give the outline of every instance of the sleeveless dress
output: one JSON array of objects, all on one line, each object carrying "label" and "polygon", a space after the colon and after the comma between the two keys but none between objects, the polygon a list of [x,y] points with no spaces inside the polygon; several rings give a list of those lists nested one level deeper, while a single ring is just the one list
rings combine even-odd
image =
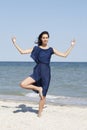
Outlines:
[{"label": "sleeveless dress", "polygon": [[[33,73],[29,76],[35,80],[35,81],[34,85],[39,86],[43,88],[43,96],[46,96],[48,90],[51,77],[50,64],[51,55],[54,54],[53,49],[54,48],[50,47],[47,49],[43,49],[38,46],[34,46],[33,50],[31,54],[31,56],[36,63],[36,65],[33,70]],[[38,92],[34,90],[34,91],[38,93]]]}]

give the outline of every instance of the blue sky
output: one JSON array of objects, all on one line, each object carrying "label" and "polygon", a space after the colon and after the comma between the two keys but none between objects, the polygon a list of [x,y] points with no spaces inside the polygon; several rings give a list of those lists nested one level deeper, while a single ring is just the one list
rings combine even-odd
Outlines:
[{"label": "blue sky", "polygon": [[87,62],[87,15],[87,1],[85,0],[42,0],[13,0],[15,1],[9,0],[0,0],[0,61],[32,61],[29,54],[27,55],[22,55],[18,53],[18,52],[13,45],[11,41],[11,36],[16,36],[18,45],[23,49],[27,49],[32,47],[35,45],[34,42],[37,38],[40,33],[45,30],[49,32],[50,33],[49,46],[53,46],[52,47],[57,49],[62,52],[66,51],[70,46],[70,43],[73,38],[75,38],[77,42],[76,45],[70,54],[67,58],[58,57],[56,56],[52,56],[52,61],[65,61],[63,62],[70,61],[77,61],[75,62],[81,61],[85,61]]}]

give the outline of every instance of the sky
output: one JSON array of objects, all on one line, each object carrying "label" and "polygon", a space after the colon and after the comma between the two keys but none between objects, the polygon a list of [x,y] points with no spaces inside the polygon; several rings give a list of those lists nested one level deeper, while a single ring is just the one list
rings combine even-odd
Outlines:
[{"label": "sky", "polygon": [[48,45],[60,51],[60,52],[64,52],[70,47],[72,39],[76,39],[76,44],[73,49],[70,53],[67,58],[60,57],[55,55],[53,55],[51,60],[53,61],[64,62],[87,62],[87,0],[13,0],[15,1],[9,0],[0,0],[0,61],[33,61],[30,56],[30,54],[24,55],[22,55],[17,51],[12,42],[11,39],[14,35],[15,37],[16,35],[17,43],[22,49],[26,49],[31,48],[36,45],[33,43],[36,41],[39,34],[43,31],[48,31],[50,35],[49,41]]}]

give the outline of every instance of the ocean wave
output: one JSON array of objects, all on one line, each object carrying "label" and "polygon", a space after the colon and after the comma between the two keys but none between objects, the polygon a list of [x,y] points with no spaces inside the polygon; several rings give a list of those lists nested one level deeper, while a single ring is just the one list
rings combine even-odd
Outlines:
[{"label": "ocean wave", "polygon": [[[47,103],[51,103],[55,105],[68,105],[83,106],[87,106],[87,98],[77,97],[62,96],[48,95],[47,94],[46,101]],[[21,101],[19,100],[24,101],[38,102],[39,100],[40,99],[38,94],[34,93],[26,93],[28,94],[17,96],[19,95],[0,95],[0,100],[16,100]]]},{"label": "ocean wave", "polygon": [[[62,96],[49,95],[48,94],[46,98],[48,102],[56,104],[67,105],[82,105],[87,106],[87,98],[76,97]],[[28,93],[24,96],[26,96],[33,99],[38,99],[39,98],[38,94],[32,93]]]}]

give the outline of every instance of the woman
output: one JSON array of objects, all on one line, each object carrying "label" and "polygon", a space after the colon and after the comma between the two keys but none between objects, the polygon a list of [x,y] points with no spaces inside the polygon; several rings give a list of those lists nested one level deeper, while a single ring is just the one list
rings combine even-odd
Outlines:
[{"label": "woman", "polygon": [[75,44],[75,40],[72,41],[71,44],[70,48],[65,52],[64,53],[60,52],[57,50],[53,48],[48,46],[49,34],[47,31],[42,32],[38,37],[38,41],[37,42],[38,46],[34,46],[33,48],[25,50],[22,50],[16,43],[16,39],[14,36],[12,39],[12,43],[13,41],[14,45],[21,54],[30,54],[31,52],[31,57],[33,58],[36,63],[36,65],[33,70],[33,73],[28,77],[22,81],[20,85],[22,88],[29,89],[36,91],[38,93],[39,93],[40,98],[39,107],[38,115],[40,118],[45,102],[46,96],[49,86],[51,76],[50,71],[50,61],[52,54],[54,54],[58,56],[65,57],[67,57],[70,52],[74,46]]}]

